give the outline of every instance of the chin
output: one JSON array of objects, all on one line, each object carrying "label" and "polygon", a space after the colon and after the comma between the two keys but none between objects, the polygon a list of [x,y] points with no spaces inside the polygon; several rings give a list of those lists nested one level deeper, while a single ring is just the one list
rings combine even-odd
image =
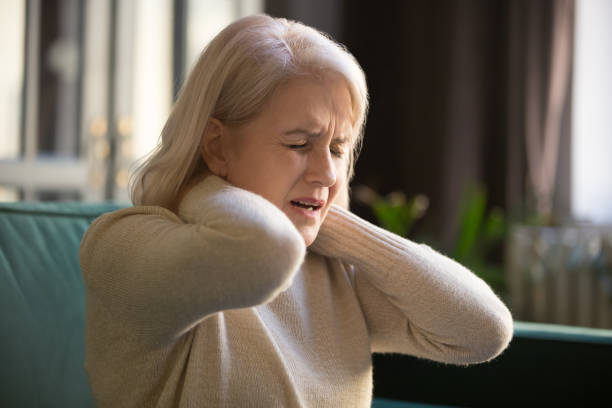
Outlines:
[{"label": "chin", "polygon": [[305,230],[301,230],[299,231],[301,235],[304,240],[305,244],[307,247],[311,245],[315,240],[318,232],[318,228],[315,232],[309,229]]}]

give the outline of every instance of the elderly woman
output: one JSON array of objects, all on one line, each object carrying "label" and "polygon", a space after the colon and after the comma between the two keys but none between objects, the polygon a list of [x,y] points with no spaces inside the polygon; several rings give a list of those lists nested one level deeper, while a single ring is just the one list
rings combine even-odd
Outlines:
[{"label": "elderly woman", "polygon": [[82,242],[80,257],[86,288],[86,366],[96,405],[103,407],[370,407],[372,395],[372,352],[398,352],[448,363],[465,364],[487,361],[502,352],[512,337],[511,313],[484,282],[460,265],[433,250],[373,226],[347,210],[347,191],[367,109],[367,90],[362,69],[347,51],[314,29],[295,22],[258,15],[238,20],[220,32],[204,51],[184,87],[165,126],[158,148],[140,168],[131,192],[135,206],[105,215],[93,222]]}]

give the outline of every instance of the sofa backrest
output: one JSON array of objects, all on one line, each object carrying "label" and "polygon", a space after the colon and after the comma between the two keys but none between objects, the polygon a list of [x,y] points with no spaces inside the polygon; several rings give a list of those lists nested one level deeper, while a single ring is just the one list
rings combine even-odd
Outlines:
[{"label": "sofa backrest", "polygon": [[91,394],[84,368],[84,294],[82,278],[78,260],[78,250],[82,237],[92,220],[103,213],[120,208],[115,204],[52,203],[29,202],[14,203],[0,203],[0,407],[93,407]]}]

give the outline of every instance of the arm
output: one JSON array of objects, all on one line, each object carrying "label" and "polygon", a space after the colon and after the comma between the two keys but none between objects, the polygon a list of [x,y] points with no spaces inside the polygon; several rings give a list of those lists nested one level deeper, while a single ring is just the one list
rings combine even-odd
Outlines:
[{"label": "arm", "polygon": [[489,360],[503,351],[512,337],[513,325],[511,314],[486,283],[461,265],[426,246],[417,244],[377,227],[334,205],[330,210],[315,242],[311,248],[327,256],[337,258],[354,267],[354,287],[362,308],[371,337],[373,351],[384,352],[399,352],[448,363],[471,363]]},{"label": "arm", "polygon": [[126,324],[154,340],[164,342],[171,341],[209,315],[222,310],[247,307],[267,302],[289,286],[303,259],[305,251],[304,241],[289,219],[271,203],[257,195],[231,186],[217,177],[210,176],[190,190],[182,201],[178,212],[181,218],[162,207],[135,207],[103,215],[91,225],[83,239],[80,250],[80,260],[88,296],[93,296],[114,318],[123,320]]}]

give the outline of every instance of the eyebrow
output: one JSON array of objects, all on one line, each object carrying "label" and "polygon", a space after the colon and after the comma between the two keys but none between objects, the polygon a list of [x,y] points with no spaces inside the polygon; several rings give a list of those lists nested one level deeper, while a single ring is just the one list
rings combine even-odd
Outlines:
[{"label": "eyebrow", "polygon": [[311,132],[304,129],[298,128],[284,132],[284,135],[305,135],[309,137],[310,138],[314,138],[320,136],[322,132]]},{"label": "eyebrow", "polygon": [[[287,131],[283,134],[287,136],[294,135],[304,135],[308,137],[309,138],[315,138],[321,135],[322,133],[321,131],[317,132],[312,132],[304,129],[298,128]],[[345,136],[341,137],[333,138],[332,142],[337,143],[344,144],[349,142],[349,138]]]}]

